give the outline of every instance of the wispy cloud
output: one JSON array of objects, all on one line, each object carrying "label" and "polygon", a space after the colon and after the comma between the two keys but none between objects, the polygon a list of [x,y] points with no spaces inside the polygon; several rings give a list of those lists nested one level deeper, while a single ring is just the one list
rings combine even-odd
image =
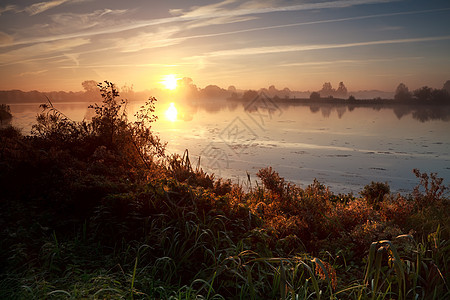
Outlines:
[{"label": "wispy cloud", "polygon": [[393,57],[391,58],[368,59],[337,60],[329,61],[317,61],[303,62],[287,63],[279,64],[279,66],[284,67],[304,67],[313,66],[311,67],[317,66],[322,67],[320,66],[336,65],[340,64],[351,65],[365,65],[373,63],[385,62],[389,62],[403,60],[418,60],[424,57]]},{"label": "wispy cloud", "polygon": [[30,15],[36,15],[41,13],[45,11],[58,6],[65,3],[66,2],[68,2],[68,0],[53,0],[51,1],[35,3],[25,8],[25,11]]},{"label": "wispy cloud", "polygon": [[159,67],[175,67],[181,65],[179,64],[175,64],[153,63],[144,63],[142,64],[108,64],[100,65],[96,64],[88,65],[72,66],[74,65],[68,66],[62,66],[58,68],[63,69],[72,69],[76,68],[95,69],[103,69],[107,68],[107,69],[128,68],[138,68]]},{"label": "wispy cloud", "polygon": [[4,7],[0,7],[0,17],[3,13],[11,11],[14,12],[20,11],[19,10],[19,9],[17,5],[7,5]]},{"label": "wispy cloud", "polygon": [[317,3],[306,3],[284,6],[283,5],[275,6],[270,2],[266,5],[255,6],[253,5],[247,6],[244,4],[236,8],[230,7],[226,8],[229,4],[233,4],[237,1],[227,0],[216,4],[197,7],[193,7],[187,10],[174,9],[170,12],[174,15],[178,15],[185,19],[191,19],[208,17],[209,18],[229,16],[239,16],[246,15],[263,14],[277,12],[312,10],[336,8],[342,8],[360,5],[375,4],[402,1],[400,0],[345,0],[329,1]]},{"label": "wispy cloud", "polygon": [[297,52],[302,51],[321,50],[343,48],[370,46],[378,45],[395,44],[410,43],[425,42],[446,40],[450,40],[450,35],[446,36],[426,37],[418,38],[396,39],[350,43],[334,44],[304,45],[289,45],[279,46],[257,47],[253,47],[236,49],[222,50],[209,52],[199,56],[193,56],[186,59],[196,59],[205,57],[209,58],[214,57],[237,56],[252,55],[256,55],[276,53]]},{"label": "wispy cloud", "polygon": [[79,58],[80,54],[78,53],[65,53],[64,56],[68,58],[71,61],[78,67],[80,65]]},{"label": "wispy cloud", "polygon": [[0,32],[0,45],[11,45],[13,41],[12,35],[11,37],[9,34],[2,32]]},{"label": "wispy cloud", "polygon": [[21,73],[16,76],[18,77],[33,76],[41,74],[46,72],[49,70],[40,70],[38,71],[30,71]]},{"label": "wispy cloud", "polygon": [[376,27],[375,31],[397,31],[402,30],[405,28],[401,26],[382,26],[377,28]]},{"label": "wispy cloud", "polygon": [[[42,32],[46,32],[42,27],[40,33],[37,37],[19,38],[15,38],[14,45],[19,45],[40,42],[46,42],[72,38],[87,37],[96,35],[117,33],[129,30],[172,23],[207,20],[204,24],[229,24],[238,21],[242,21],[254,19],[252,16],[274,12],[282,12],[350,7],[358,5],[391,2],[400,0],[342,0],[286,6],[280,5],[276,6],[269,2],[264,5],[250,5],[252,2],[246,2],[239,6],[233,5],[238,1],[232,0],[227,0],[214,4],[197,7],[192,7],[186,10],[178,9],[174,9],[170,10],[173,16],[165,18],[142,20],[133,20],[130,18],[118,23],[114,14],[126,12],[124,11],[111,11],[107,12],[103,11],[98,16],[99,11],[89,14],[61,14],[53,15],[52,19],[59,28],[59,32],[63,31],[61,27],[72,23],[68,21],[75,21],[84,25],[76,31],[62,34],[58,34],[49,31],[47,35],[42,36]],[[37,3],[35,9],[30,9],[33,5],[27,8],[31,12],[35,14],[56,6],[66,2],[69,0],[53,0],[53,1]],[[103,17],[105,15],[115,22],[105,22],[107,19],[100,20],[95,18]],[[242,19],[235,18],[244,16],[250,16]],[[301,24],[294,24],[286,26],[297,26]],[[71,29],[77,27],[71,25]],[[314,24],[313,21],[308,24]]]},{"label": "wispy cloud", "polygon": [[51,42],[68,39],[79,38],[83,38],[106,33],[115,33],[127,30],[126,27],[130,22],[126,19],[118,26],[118,17],[126,13],[126,10],[117,10],[103,9],[101,10],[96,10],[92,12],[83,14],[67,13],[56,14],[49,16],[50,22],[43,24],[35,24],[31,27],[25,27],[15,32],[16,37],[11,45],[0,45],[0,47],[11,46],[17,46],[38,43]]},{"label": "wispy cloud", "polygon": [[[153,32],[141,33],[125,38],[108,39],[114,46],[107,49],[117,49],[123,52],[136,52],[145,49],[157,48],[169,46],[181,43],[187,40],[220,36],[251,32],[319,24],[352,21],[367,19],[427,13],[450,10],[450,8],[444,8],[438,9],[390,13],[369,15],[334,19],[321,20],[259,27],[205,34],[175,37],[185,30],[219,24],[242,22],[255,19],[252,17],[223,17],[212,19],[190,21],[182,26],[172,26],[163,28]],[[92,13],[82,15],[70,14],[63,14],[52,16],[52,19],[58,24],[58,28],[67,24],[77,24],[78,28],[85,29],[89,29],[99,22],[110,25],[106,28],[88,30],[84,32],[68,33],[64,34],[32,39],[12,43],[15,45],[25,44],[33,42],[38,42],[55,41],[64,39],[84,37],[99,34],[117,33],[123,30],[127,30],[145,27],[142,23],[134,24],[131,23],[118,28],[102,18],[111,16],[114,17],[128,13],[124,10],[99,10]]]},{"label": "wispy cloud", "polygon": [[[351,21],[355,21],[359,20],[376,18],[389,17],[404,15],[409,15],[436,12],[450,10],[450,8],[444,8],[442,9],[423,10],[417,11],[412,11],[392,13],[379,14],[360,16],[344,18],[322,20],[284,24],[278,25],[266,26],[243,29],[221,32],[206,34],[186,36],[182,38],[180,38],[179,42],[186,40],[192,39],[213,37],[236,34],[268,30],[275,29],[281,29],[286,28],[320,24],[333,23]],[[394,28],[396,29],[401,29],[400,28]]]},{"label": "wispy cloud", "polygon": [[121,52],[137,52],[146,49],[165,47],[173,45],[181,42],[185,40],[184,38],[173,38],[172,36],[181,30],[177,27],[165,27],[155,32],[139,33],[133,36],[121,38],[107,39],[106,42],[113,44],[115,48]]},{"label": "wispy cloud", "polygon": [[0,54],[0,65],[12,64],[16,62],[21,62],[33,58],[40,57],[44,57],[50,55],[55,55],[55,53],[60,53],[69,51],[77,47],[88,44],[91,41],[88,39],[78,38],[80,39],[75,39],[60,41],[45,43],[41,43],[13,50]]}]

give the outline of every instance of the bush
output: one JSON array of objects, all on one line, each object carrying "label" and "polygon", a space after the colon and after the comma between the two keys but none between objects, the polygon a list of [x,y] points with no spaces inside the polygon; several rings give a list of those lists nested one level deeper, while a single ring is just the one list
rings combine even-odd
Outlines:
[{"label": "bush", "polygon": [[383,201],[385,195],[388,195],[390,192],[390,188],[388,184],[387,183],[373,182],[372,180],[371,184],[365,186],[363,190],[362,190],[360,194],[365,198],[368,204],[373,206],[374,208],[378,208],[381,201]]},{"label": "bush", "polygon": [[7,121],[11,119],[12,117],[11,111],[9,106],[5,104],[0,104],[0,125],[3,124],[3,121]]}]

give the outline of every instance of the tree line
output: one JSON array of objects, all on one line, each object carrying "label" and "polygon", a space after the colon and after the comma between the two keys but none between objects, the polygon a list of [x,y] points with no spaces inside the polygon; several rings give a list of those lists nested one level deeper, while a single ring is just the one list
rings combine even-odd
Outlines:
[{"label": "tree line", "polygon": [[434,89],[427,86],[424,86],[411,92],[407,86],[403,83],[399,84],[396,89],[394,99],[401,101],[416,100],[421,102],[436,103],[450,103],[450,80],[447,80],[444,85],[442,89]]}]

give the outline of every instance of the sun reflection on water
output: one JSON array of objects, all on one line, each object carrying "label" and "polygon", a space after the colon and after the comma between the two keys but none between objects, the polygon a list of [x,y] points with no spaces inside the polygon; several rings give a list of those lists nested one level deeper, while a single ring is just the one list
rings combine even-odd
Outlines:
[{"label": "sun reflection on water", "polygon": [[178,113],[177,108],[176,108],[174,103],[172,102],[169,107],[166,111],[165,113],[166,119],[172,122],[173,122],[177,121],[177,117]]}]

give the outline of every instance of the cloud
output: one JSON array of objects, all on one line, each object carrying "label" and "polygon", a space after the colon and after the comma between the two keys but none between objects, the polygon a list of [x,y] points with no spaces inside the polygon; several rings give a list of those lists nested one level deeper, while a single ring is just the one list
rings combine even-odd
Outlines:
[{"label": "cloud", "polygon": [[33,76],[41,74],[46,72],[49,70],[40,70],[38,71],[30,71],[21,73],[16,76],[18,77]]},{"label": "cloud", "polygon": [[70,61],[74,62],[75,65],[78,66],[80,65],[79,58],[80,54],[78,53],[65,53],[64,56],[67,57]]},{"label": "cloud", "polygon": [[397,31],[402,30],[405,28],[401,26],[382,26],[380,27],[375,29],[375,31]]},{"label": "cloud", "polygon": [[0,45],[8,45],[12,44],[13,41],[13,37],[8,34],[4,33],[5,32],[0,32]]},{"label": "cloud", "polygon": [[92,65],[88,65],[86,64],[78,66],[62,66],[58,68],[63,69],[83,68],[90,69],[102,69],[109,68],[107,69],[128,68],[133,68],[140,67],[144,68],[153,67],[175,67],[180,65],[178,64],[174,64],[154,63],[145,63],[141,64],[114,64]]},{"label": "cloud", "polygon": [[155,32],[139,33],[130,37],[122,38],[107,39],[105,40],[108,44],[112,43],[116,49],[122,52],[137,52],[145,49],[165,47],[179,43],[185,40],[184,38],[172,38],[172,36],[180,31],[179,27],[174,26],[172,27],[165,27]]},{"label": "cloud", "polygon": [[51,0],[53,1],[42,2],[36,3],[29,6],[24,9],[29,15],[36,15],[41,13],[45,11],[63,4],[69,0]]},{"label": "cloud", "polygon": [[[86,37],[103,34],[112,34],[134,29],[180,22],[208,20],[203,24],[213,23],[216,25],[233,23],[239,21],[247,21],[253,19],[255,15],[276,12],[296,11],[317,9],[336,8],[340,8],[358,5],[390,2],[399,0],[341,0],[318,3],[301,4],[288,6],[282,5],[277,6],[271,1],[255,4],[256,2],[245,2],[239,6],[236,6],[237,0],[227,0],[212,5],[198,6],[192,7],[188,10],[178,9],[171,9],[170,12],[174,17],[170,17],[157,19],[137,20],[127,19],[119,22],[115,16],[120,13],[124,15],[125,11],[120,10],[114,11],[103,10],[88,14],[58,14],[51,17],[55,24],[40,26],[33,26],[41,29],[37,33],[37,37],[31,37],[19,39],[15,39],[14,45],[53,41],[72,38]],[[53,0],[53,1],[37,3],[27,8],[31,13],[36,14],[66,2],[69,0]],[[50,31],[56,27],[61,33],[69,25],[67,32],[77,28],[76,32],[61,34]],[[72,25],[71,21],[84,26],[78,28]],[[23,30],[24,34],[33,28],[27,28]],[[236,18],[243,16],[254,16],[240,19]],[[97,19],[104,16],[109,17],[109,19]],[[42,37],[42,32],[48,34]],[[88,1],[86,0],[79,0],[75,2]],[[30,8],[34,6],[34,10]]]},{"label": "cloud", "polygon": [[[14,41],[13,45],[23,45],[37,43],[51,42],[68,39],[88,37],[99,34],[108,33],[116,33],[125,30],[125,24],[131,24],[130,20],[121,21],[124,25],[119,25],[122,29],[118,30],[117,22],[118,16],[126,13],[126,10],[117,10],[103,9],[84,14],[66,13],[55,14],[48,17],[52,22],[41,24],[35,24],[31,27],[25,27],[15,31],[17,37]],[[0,47],[5,46],[0,44]]]},{"label": "cloud", "polygon": [[323,66],[342,64],[351,65],[351,64],[355,65],[358,64],[363,65],[372,63],[383,62],[390,62],[402,60],[416,60],[424,58],[422,57],[397,57],[393,58],[389,58],[371,59],[349,60],[342,60],[324,61],[320,61],[300,62],[280,64],[279,66],[284,67],[294,67]]},{"label": "cloud", "polygon": [[83,38],[77,38],[79,39],[74,39],[45,43],[41,43],[17,49],[11,50],[7,52],[0,54],[0,65],[5,65],[29,60],[33,58],[53,56],[58,53],[65,52],[75,48],[89,43],[91,40]]},{"label": "cloud", "polygon": [[188,10],[182,10],[178,9],[169,11],[174,15],[177,15],[183,19],[213,18],[217,17],[236,16],[248,15],[263,14],[278,12],[300,11],[336,8],[343,8],[360,5],[396,2],[402,0],[342,0],[313,3],[306,3],[284,6],[282,5],[278,6],[274,6],[272,2],[266,3],[266,5],[257,5],[259,6],[252,5],[246,6],[245,3],[236,8],[224,8],[229,4],[235,3],[236,1],[227,0],[216,4],[197,7],[199,6],[192,7]]},{"label": "cloud", "polygon": [[119,15],[120,16],[124,15],[128,10],[120,10],[102,9],[100,10],[96,10],[90,13],[83,14],[67,13],[63,13],[55,14],[50,16],[51,20],[54,22],[53,27],[58,26],[60,31],[75,28],[79,31],[89,28],[93,27],[96,25],[101,24],[105,27],[112,25]]},{"label": "cloud", "polygon": [[222,50],[209,52],[199,56],[192,56],[185,59],[196,59],[204,57],[218,57],[233,56],[233,57],[249,55],[258,55],[275,53],[298,52],[303,51],[322,50],[342,48],[347,48],[368,46],[394,44],[409,43],[425,42],[446,40],[450,40],[450,36],[438,36],[434,37],[412,38],[405,39],[387,40],[372,41],[351,43],[333,44],[305,45],[293,45],[277,46],[257,47],[253,47],[236,49]]},{"label": "cloud", "polygon": [[18,12],[19,10],[18,6],[16,5],[8,5],[4,7],[0,7],[0,16],[4,13],[10,11],[14,12]]}]

